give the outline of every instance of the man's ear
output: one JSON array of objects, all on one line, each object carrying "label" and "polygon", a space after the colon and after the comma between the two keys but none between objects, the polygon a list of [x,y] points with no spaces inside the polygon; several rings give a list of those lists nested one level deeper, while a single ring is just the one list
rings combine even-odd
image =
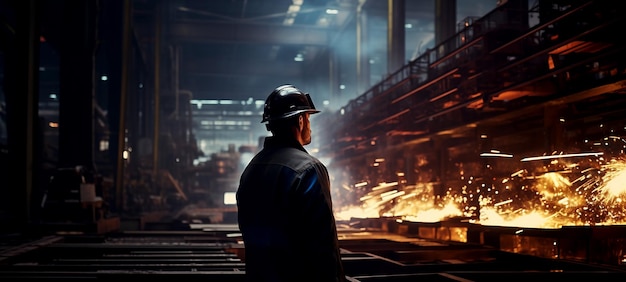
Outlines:
[{"label": "man's ear", "polygon": [[302,131],[304,127],[304,119],[303,115],[299,115],[298,118],[299,130]]}]

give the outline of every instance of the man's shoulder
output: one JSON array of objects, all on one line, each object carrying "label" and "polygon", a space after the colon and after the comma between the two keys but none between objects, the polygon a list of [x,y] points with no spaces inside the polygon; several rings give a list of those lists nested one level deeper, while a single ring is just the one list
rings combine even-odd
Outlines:
[{"label": "man's shoulder", "polygon": [[275,155],[287,163],[304,164],[313,164],[319,162],[318,159],[306,152],[299,149],[290,147],[286,147],[275,153]]},{"label": "man's shoulder", "polygon": [[296,171],[302,171],[322,164],[317,158],[309,154],[308,152],[300,150],[301,149],[290,147],[283,147],[281,148],[277,148],[273,150],[265,152],[261,152],[262,155],[258,156],[257,160],[257,164],[261,164],[263,163],[268,164],[279,165],[284,166]]}]

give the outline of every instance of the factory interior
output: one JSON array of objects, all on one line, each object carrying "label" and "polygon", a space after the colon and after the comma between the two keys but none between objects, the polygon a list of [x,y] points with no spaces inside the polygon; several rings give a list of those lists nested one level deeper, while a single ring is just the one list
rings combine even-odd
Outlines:
[{"label": "factory interior", "polygon": [[245,281],[245,249],[237,224],[236,192],[241,172],[269,134],[261,122],[265,97],[277,86],[288,82],[309,93],[320,113],[311,117],[312,143],[304,147],[328,167],[342,259],[347,279],[352,282],[589,280],[626,281],[626,44],[622,34],[626,21],[626,1],[576,0],[143,0],[0,0],[0,279],[61,281],[133,279],[205,281]]}]

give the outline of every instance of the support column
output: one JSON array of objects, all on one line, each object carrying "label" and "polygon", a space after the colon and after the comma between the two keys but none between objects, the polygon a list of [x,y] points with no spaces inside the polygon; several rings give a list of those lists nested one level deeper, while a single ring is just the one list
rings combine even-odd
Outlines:
[{"label": "support column", "polygon": [[456,11],[457,9],[456,0],[435,0],[435,46],[438,45],[450,37],[456,34]]},{"label": "support column", "polygon": [[562,122],[561,117],[565,107],[558,105],[556,106],[546,106],[544,109],[544,123],[545,151],[548,152],[560,151],[564,150],[564,137],[565,133],[563,120]]},{"label": "support column", "polygon": [[432,157],[434,158],[432,167],[433,173],[431,178],[428,182],[437,182],[438,185],[434,187],[434,196],[441,196],[445,195],[446,191],[447,183],[447,165],[449,161],[449,155],[448,148],[445,143],[445,139],[438,137],[434,137],[430,139],[430,144],[432,151]]},{"label": "support column", "polygon": [[88,171],[95,171],[94,154],[94,89],[96,32],[97,0],[67,0],[63,2],[62,27],[60,46],[60,85],[59,128],[59,168],[67,167],[82,166]]},{"label": "support column", "polygon": [[129,84],[130,72],[132,64],[131,55],[131,27],[132,5],[131,0],[108,0],[106,4],[102,6],[103,17],[100,23],[103,33],[98,37],[102,38],[103,44],[99,49],[106,54],[105,58],[110,58],[106,62],[109,75],[107,92],[109,132],[109,150],[108,159],[111,165],[109,173],[114,176],[115,184],[115,190],[113,194],[105,198],[113,211],[117,211],[120,200],[119,194],[122,190],[123,184],[125,163],[123,157],[125,146],[127,114],[127,93],[130,89]]},{"label": "support column", "polygon": [[356,34],[357,38],[356,43],[357,57],[356,55],[357,71],[357,93],[364,93],[369,88],[370,84],[369,52],[368,22],[367,11],[364,10],[362,6],[363,3],[359,3],[357,8],[356,29]]},{"label": "support column", "polygon": [[389,74],[393,73],[401,68],[405,62],[405,26],[405,0],[388,0],[388,54],[388,62],[387,67]]},{"label": "support column", "polygon": [[339,62],[338,64],[339,59],[337,53],[331,48],[329,50],[328,59],[329,85],[329,91],[330,95],[329,100],[331,105],[340,105],[344,103],[344,102],[340,100],[339,85],[339,73],[340,75],[339,66]]},{"label": "support column", "polygon": [[38,81],[39,51],[40,1],[28,0],[15,4],[16,10],[16,23],[14,37],[7,36],[5,52],[5,76],[3,80],[3,85],[6,99],[7,113],[8,159],[5,172],[7,177],[3,179],[3,183],[1,191],[4,195],[1,203],[6,205],[10,218],[4,219],[0,230],[9,229],[20,229],[31,220],[32,204],[39,199],[32,199],[32,193],[37,184],[35,180],[40,179],[40,168],[43,137],[40,133],[38,114],[38,97],[39,85]]}]

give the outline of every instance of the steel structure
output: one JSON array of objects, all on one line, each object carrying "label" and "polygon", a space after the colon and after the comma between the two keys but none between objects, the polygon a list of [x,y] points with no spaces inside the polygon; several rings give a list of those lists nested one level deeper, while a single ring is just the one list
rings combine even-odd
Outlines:
[{"label": "steel structure", "polygon": [[[511,176],[517,169],[527,168],[524,157],[580,152],[603,152],[607,159],[623,156],[622,142],[614,145],[597,141],[624,136],[625,94],[624,45],[618,37],[625,20],[623,4],[598,1],[540,1],[528,9],[523,1],[508,1],[481,18],[468,18],[458,33],[404,66],[346,105],[336,113],[322,116],[315,122],[323,124],[317,131],[321,153],[331,160],[336,174],[346,178],[345,184],[366,183],[371,187],[383,182],[396,182],[406,185],[429,183],[435,187],[434,194],[441,196],[449,191],[469,186],[464,177],[483,181],[489,188],[498,178]],[[494,152],[506,153],[509,162],[485,156]]]}]

